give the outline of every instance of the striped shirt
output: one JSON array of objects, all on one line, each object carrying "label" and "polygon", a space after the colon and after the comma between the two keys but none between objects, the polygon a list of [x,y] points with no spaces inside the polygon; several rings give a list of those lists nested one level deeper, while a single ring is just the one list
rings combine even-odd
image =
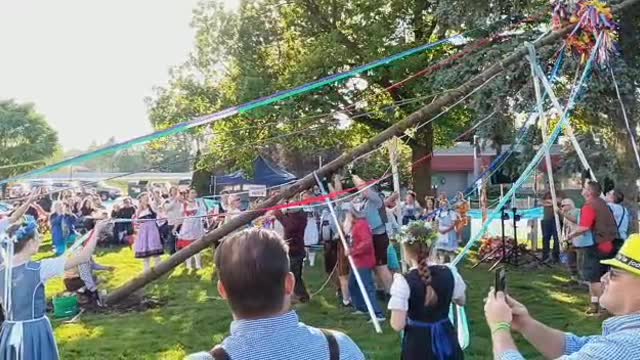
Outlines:
[{"label": "striped shirt", "polygon": [[[230,328],[230,336],[225,339],[221,345],[232,360],[262,360],[267,359],[290,360],[329,360],[329,347],[326,338],[320,330],[301,323],[297,315],[293,310],[277,317],[253,320],[237,320],[232,322]],[[343,333],[333,332],[340,350],[340,360],[365,360],[364,355],[353,341]],[[188,356],[188,360],[208,360],[213,358],[206,353],[199,353]]]},{"label": "striped shirt", "polygon": [[[604,321],[602,326],[603,330],[601,335],[583,337],[579,337],[570,333],[565,333],[565,355],[559,358],[565,360],[577,360],[598,359],[619,360],[640,359],[640,314],[633,314],[631,315],[619,316],[610,318]],[[500,360],[523,360],[524,358],[518,351],[508,351],[501,354],[498,358]]]}]

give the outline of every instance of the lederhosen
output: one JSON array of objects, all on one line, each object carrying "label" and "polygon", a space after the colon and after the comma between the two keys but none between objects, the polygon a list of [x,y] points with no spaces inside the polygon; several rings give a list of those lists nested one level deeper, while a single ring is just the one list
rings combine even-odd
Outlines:
[{"label": "lederhosen", "polygon": [[[319,329],[325,337],[327,341],[329,349],[329,360],[340,360],[340,351],[339,346],[335,337],[333,333],[329,330],[323,329]],[[227,353],[220,345],[210,351],[210,355],[212,356],[214,360],[232,360]]]}]

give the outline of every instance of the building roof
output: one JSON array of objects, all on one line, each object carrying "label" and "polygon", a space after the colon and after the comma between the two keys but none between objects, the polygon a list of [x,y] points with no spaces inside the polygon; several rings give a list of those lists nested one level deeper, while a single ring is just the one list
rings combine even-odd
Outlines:
[{"label": "building roof", "polygon": [[[435,150],[431,165],[432,170],[436,172],[446,172],[459,171],[472,172],[474,169],[474,152],[473,145],[468,142],[460,142],[449,148],[440,148]],[[494,148],[487,147],[478,154],[481,166],[489,166],[496,156],[496,152]],[[553,145],[550,150],[553,167],[556,168],[561,164],[562,158],[562,150],[560,145]],[[547,171],[544,159],[538,168],[542,171]],[[503,151],[507,151],[511,145],[502,145]]]}]

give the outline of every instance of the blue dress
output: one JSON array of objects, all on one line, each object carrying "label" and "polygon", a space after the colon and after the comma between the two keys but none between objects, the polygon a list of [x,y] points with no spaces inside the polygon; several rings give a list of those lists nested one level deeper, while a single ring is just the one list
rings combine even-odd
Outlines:
[{"label": "blue dress", "polygon": [[[46,303],[44,283],[51,277],[63,275],[65,258],[60,257],[40,262],[30,262],[13,268],[12,277],[13,281],[12,292],[11,308],[7,309],[5,305],[6,317],[0,332],[0,360],[55,360],[59,359],[58,351],[50,321],[46,316]],[[4,266],[0,272],[0,300],[4,301],[5,270]]]},{"label": "blue dress", "polygon": [[56,213],[52,213],[50,217],[51,228],[52,236],[52,240],[55,248],[56,256],[60,256],[66,251],[67,243],[72,236],[75,232],[75,217],[71,215],[60,215]]}]

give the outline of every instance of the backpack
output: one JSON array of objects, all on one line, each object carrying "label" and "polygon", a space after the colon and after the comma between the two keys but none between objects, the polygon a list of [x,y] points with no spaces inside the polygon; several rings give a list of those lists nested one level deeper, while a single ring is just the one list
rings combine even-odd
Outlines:
[{"label": "backpack", "polygon": [[[339,345],[333,333],[329,330],[323,329],[319,329],[325,337],[327,341],[329,349],[329,360],[340,360],[340,354]],[[225,350],[221,346],[217,346],[208,353],[213,357],[214,360],[231,360],[231,359]]]},{"label": "backpack", "polygon": [[593,230],[594,239],[597,244],[608,242],[619,238],[618,229],[614,216],[611,210],[602,198],[597,198],[587,204],[592,207],[596,213],[596,218]]}]

